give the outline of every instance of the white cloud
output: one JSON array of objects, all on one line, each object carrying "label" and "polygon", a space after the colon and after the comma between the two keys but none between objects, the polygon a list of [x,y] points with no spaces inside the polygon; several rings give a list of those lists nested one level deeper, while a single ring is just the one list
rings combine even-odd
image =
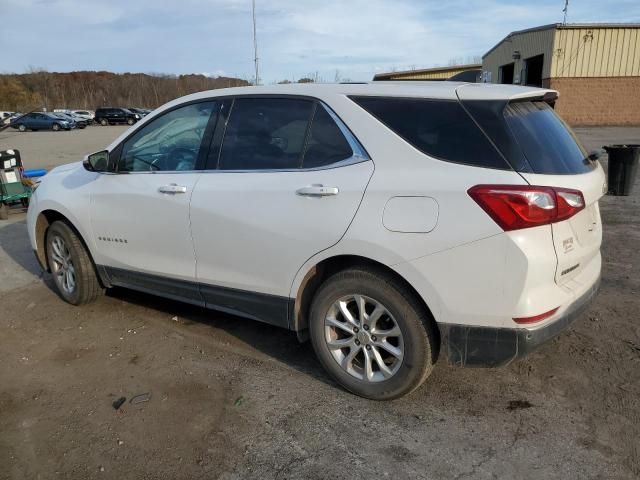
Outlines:
[{"label": "white cloud", "polygon": [[[327,80],[333,80],[335,71],[354,80],[370,79],[376,71],[447,64],[451,58],[466,58],[482,54],[512,30],[556,22],[562,19],[562,2],[547,0],[525,2],[513,0],[488,0],[481,2],[462,0],[256,0],[258,9],[258,35],[261,76],[267,81],[300,77],[316,71]],[[0,40],[4,46],[0,71],[23,71],[29,64],[60,71],[83,69],[180,73],[207,72],[251,78],[253,74],[253,50],[250,0],[181,0],[177,2],[114,0],[100,2],[83,0],[0,0],[3,23]],[[623,21],[640,21],[640,1],[620,0],[605,2],[590,0],[570,3],[569,19],[574,22]]]}]

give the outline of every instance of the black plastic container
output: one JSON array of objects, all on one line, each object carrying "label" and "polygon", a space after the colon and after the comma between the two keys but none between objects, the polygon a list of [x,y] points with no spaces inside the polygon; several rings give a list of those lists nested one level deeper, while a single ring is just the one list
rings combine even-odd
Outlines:
[{"label": "black plastic container", "polygon": [[624,145],[611,145],[603,147],[608,154],[608,194],[613,195],[627,196],[631,193],[637,173],[640,160],[640,145],[636,144],[628,144]]}]

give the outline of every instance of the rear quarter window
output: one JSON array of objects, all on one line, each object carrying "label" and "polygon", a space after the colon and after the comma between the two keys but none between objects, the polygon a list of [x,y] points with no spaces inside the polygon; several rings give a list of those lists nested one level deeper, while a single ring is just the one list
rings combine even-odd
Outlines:
[{"label": "rear quarter window", "polygon": [[500,169],[512,169],[474,122],[458,101],[414,98],[368,97],[351,97],[352,100],[411,145],[425,154],[441,160],[481,167]]}]

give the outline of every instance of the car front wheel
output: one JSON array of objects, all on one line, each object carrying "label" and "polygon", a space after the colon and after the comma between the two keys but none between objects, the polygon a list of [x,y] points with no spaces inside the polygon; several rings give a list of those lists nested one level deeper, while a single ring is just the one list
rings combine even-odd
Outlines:
[{"label": "car front wheel", "polygon": [[25,132],[27,129],[25,125],[21,124],[18,128],[20,132]]},{"label": "car front wheel", "polygon": [[321,285],[312,302],[310,318],[310,335],[314,349],[321,363],[337,382],[351,392],[366,398],[377,400],[390,400],[410,393],[423,383],[431,371],[437,357],[437,331],[433,319],[408,287],[386,272],[372,268],[354,268],[334,274]]},{"label": "car front wheel", "polygon": [[126,123],[129,125],[132,125],[136,122],[133,119],[129,118]]},{"label": "car front wheel", "polygon": [[46,251],[48,265],[52,274],[57,291],[64,300],[74,305],[79,305],[89,303],[95,300],[103,291],[96,274],[94,266],[84,245],[76,233],[65,222],[56,221],[48,228],[46,236]]},{"label": "car front wheel", "polygon": [[55,131],[59,131],[60,129],[60,125],[56,123],[55,122],[52,126],[52,130]]}]

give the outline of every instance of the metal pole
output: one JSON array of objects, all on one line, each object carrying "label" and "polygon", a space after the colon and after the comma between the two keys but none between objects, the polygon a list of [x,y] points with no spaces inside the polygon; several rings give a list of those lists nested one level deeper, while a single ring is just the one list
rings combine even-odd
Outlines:
[{"label": "metal pole", "polygon": [[255,85],[260,85],[259,70],[259,66],[258,51],[256,31],[256,21],[255,4],[255,0],[252,0],[252,8],[253,30],[254,52],[255,78]]},{"label": "metal pole", "polygon": [[566,25],[567,21],[568,9],[569,4],[569,0],[565,0],[565,6],[563,10],[564,15],[563,20],[563,25]]}]

